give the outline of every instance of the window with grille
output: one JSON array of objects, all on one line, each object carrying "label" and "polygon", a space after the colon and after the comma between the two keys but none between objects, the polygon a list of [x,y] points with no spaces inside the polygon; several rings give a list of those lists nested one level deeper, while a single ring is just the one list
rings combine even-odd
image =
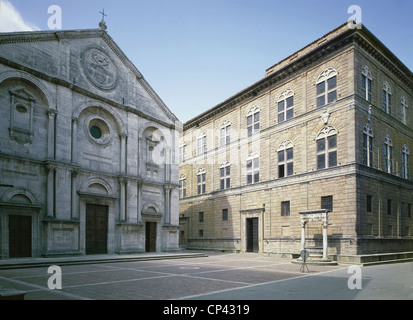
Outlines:
[{"label": "window with grille", "polygon": [[290,201],[283,201],[285,202],[281,202],[281,216],[290,216]]},{"label": "window with grille", "polygon": [[326,209],[330,212],[333,212],[333,196],[323,196],[325,197],[321,197],[321,207],[322,209]]}]

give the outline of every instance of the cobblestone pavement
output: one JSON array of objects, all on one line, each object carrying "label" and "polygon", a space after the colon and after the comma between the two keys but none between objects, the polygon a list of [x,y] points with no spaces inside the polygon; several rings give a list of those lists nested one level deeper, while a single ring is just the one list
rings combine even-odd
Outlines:
[{"label": "cobblestone pavement", "polygon": [[[400,292],[406,299],[413,299],[413,263],[405,263],[389,266],[363,267],[363,286],[371,284],[371,290],[365,290],[365,296],[359,294],[364,290],[352,290],[347,286],[351,276],[348,272],[348,266],[343,265],[331,266],[309,266],[309,272],[304,273],[300,272],[301,265],[292,264],[289,260],[255,254],[211,254],[207,257],[149,261],[139,261],[62,266],[62,289],[49,290],[48,282],[54,274],[48,274],[48,267],[21,269],[0,270],[0,287],[11,288],[26,292],[25,300],[150,300],[210,299],[217,300],[301,299],[305,298],[314,299],[346,299],[369,298],[369,294],[375,294],[382,298],[399,298],[393,292],[398,292],[398,285],[404,286],[405,291]],[[411,276],[407,283],[401,279],[397,282],[385,275],[387,268],[399,268],[393,277]],[[380,277],[387,278],[393,285],[387,284],[387,289],[380,290]]]}]

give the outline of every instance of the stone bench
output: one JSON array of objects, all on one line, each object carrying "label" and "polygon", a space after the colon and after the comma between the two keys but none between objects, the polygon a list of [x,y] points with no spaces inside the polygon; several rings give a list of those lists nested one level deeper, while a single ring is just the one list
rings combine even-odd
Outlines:
[{"label": "stone bench", "polygon": [[0,288],[0,301],[3,300],[24,300],[24,295],[25,297],[26,292],[25,292],[18,290],[1,287]]}]

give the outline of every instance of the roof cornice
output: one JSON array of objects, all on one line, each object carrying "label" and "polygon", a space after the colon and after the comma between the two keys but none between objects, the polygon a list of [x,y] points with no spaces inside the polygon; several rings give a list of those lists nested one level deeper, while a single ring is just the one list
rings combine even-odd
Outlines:
[{"label": "roof cornice", "polygon": [[[219,104],[188,121],[183,125],[185,130],[195,127],[221,113],[231,109],[240,104],[253,99],[267,89],[293,75],[307,67],[316,63],[330,54],[339,50],[342,50],[352,44],[357,44],[373,56],[413,91],[413,74],[396,56],[363,25],[361,29],[357,29],[343,28],[345,25],[340,26],[326,35],[326,36],[341,28],[344,30],[334,37],[311,50],[307,53],[300,56],[296,59],[288,64],[282,66],[262,79]],[[320,43],[324,37],[322,37],[297,52],[302,51],[315,43]],[[289,59],[287,58],[267,69],[267,71]],[[296,53],[289,56],[293,57]]]},{"label": "roof cornice", "polygon": [[282,81],[296,74],[305,68],[316,63],[330,54],[346,47],[353,42],[347,31],[334,38],[330,41],[324,43],[315,49],[303,55],[292,62],[284,66],[260,80],[214,107],[208,110],[196,117],[188,121],[184,125],[184,130],[190,129],[191,127],[198,126],[203,122],[213,117],[218,114],[247,101],[253,99],[268,89],[273,87],[273,85]]}]

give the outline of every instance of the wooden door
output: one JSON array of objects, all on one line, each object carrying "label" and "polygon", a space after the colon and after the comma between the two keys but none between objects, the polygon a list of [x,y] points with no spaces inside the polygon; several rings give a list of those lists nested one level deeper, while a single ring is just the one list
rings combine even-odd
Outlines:
[{"label": "wooden door", "polygon": [[87,204],[86,207],[86,254],[107,254],[108,227],[108,206],[97,205]]},{"label": "wooden door", "polygon": [[145,231],[145,251],[148,252],[156,252],[156,229],[157,225],[156,222],[146,222]]},{"label": "wooden door", "polygon": [[19,216],[9,215],[9,258],[15,258],[32,257],[32,216]]},{"label": "wooden door", "polygon": [[258,252],[259,250],[258,237],[258,218],[249,218],[251,219],[247,219],[247,252]]}]

